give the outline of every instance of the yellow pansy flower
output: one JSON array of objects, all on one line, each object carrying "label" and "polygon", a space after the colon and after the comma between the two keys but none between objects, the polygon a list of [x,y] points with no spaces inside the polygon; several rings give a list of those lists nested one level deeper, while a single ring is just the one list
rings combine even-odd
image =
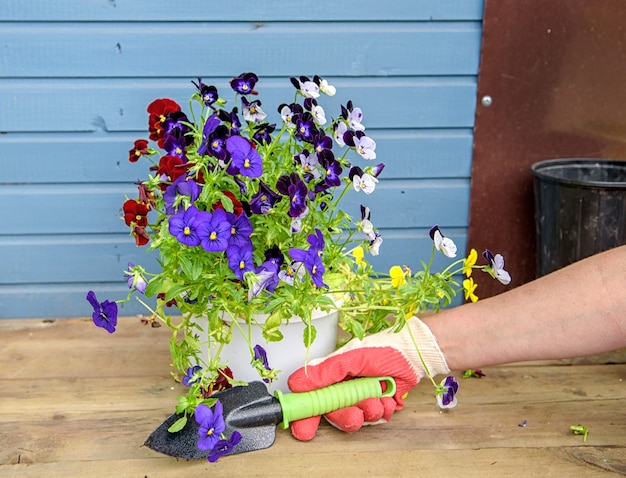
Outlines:
[{"label": "yellow pansy flower", "polygon": [[405,272],[401,267],[396,265],[391,267],[389,271],[389,274],[392,280],[392,286],[397,288],[406,283]]},{"label": "yellow pansy flower", "polygon": [[463,282],[463,286],[465,294],[465,299],[467,300],[471,300],[471,302],[476,302],[478,299],[474,292],[477,288],[477,284],[474,283],[473,278],[468,278],[470,279],[465,279]]},{"label": "yellow pansy flower", "polygon": [[354,256],[356,264],[360,264],[363,260],[364,256],[364,251],[362,247],[358,246],[353,249],[352,254]]},{"label": "yellow pansy flower", "polygon": [[472,272],[472,267],[476,264],[478,256],[477,252],[473,247],[464,262],[464,265],[463,272],[468,278],[471,276]]}]

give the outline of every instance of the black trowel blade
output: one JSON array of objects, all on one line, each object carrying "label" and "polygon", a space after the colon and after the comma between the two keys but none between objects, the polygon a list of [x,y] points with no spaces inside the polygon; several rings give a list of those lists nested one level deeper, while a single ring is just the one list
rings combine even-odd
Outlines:
[{"label": "black trowel blade", "polygon": [[[274,443],[276,425],[282,421],[282,410],[279,401],[268,393],[266,386],[261,382],[252,382],[246,386],[239,386],[216,393],[212,396],[219,399],[223,407],[223,414],[226,428],[223,433],[228,439],[236,429],[243,437],[230,454],[235,454],[267,448]],[[209,452],[197,449],[199,427],[193,416],[189,416],[185,426],[180,432],[172,433],[167,430],[181,415],[173,414],[164,421],[150,436],[146,441],[144,445],[158,452],[171,456],[187,460],[207,458]]]}]

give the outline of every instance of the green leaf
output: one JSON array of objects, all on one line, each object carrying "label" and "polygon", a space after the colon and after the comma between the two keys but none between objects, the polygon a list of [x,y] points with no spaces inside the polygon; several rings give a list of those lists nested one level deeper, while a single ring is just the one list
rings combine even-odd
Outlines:
[{"label": "green leaf", "polygon": [[309,324],[305,327],[305,328],[303,336],[304,340],[304,344],[307,348],[311,346],[311,345],[314,341],[316,337],[316,333],[317,333],[316,329],[313,325]]},{"label": "green leaf", "polygon": [[179,286],[174,286],[171,288],[166,292],[165,301],[168,301],[173,299],[177,297],[183,292],[186,290],[186,287],[181,285],[177,285]]},{"label": "green leaf", "polygon": [[187,417],[188,416],[184,415],[175,422],[168,428],[168,432],[173,433],[175,433],[181,431],[185,426],[187,422]]},{"label": "green leaf", "polygon": [[217,398],[209,398],[207,399],[203,399],[200,403],[205,405],[211,408],[212,407],[215,405],[218,400]]},{"label": "green leaf", "polygon": [[276,328],[280,327],[282,321],[281,317],[279,313],[276,312],[269,315],[265,323],[264,328],[267,330]]},{"label": "green leaf", "polygon": [[351,323],[351,331],[354,336],[361,340],[365,337],[365,332],[360,322],[355,321]]},{"label": "green leaf", "polygon": [[220,201],[225,211],[228,212],[232,213],[234,210],[234,204],[232,200],[227,196],[223,194],[220,198]]},{"label": "green leaf", "polygon": [[159,293],[161,291],[163,282],[163,278],[159,277],[153,277],[148,283],[147,288],[146,286],[145,296],[148,297],[152,297]]},{"label": "green leaf", "polygon": [[192,260],[187,257],[183,256],[180,258],[181,266],[184,272],[189,278],[193,280],[197,280],[200,275],[202,271],[202,263],[196,260]]}]

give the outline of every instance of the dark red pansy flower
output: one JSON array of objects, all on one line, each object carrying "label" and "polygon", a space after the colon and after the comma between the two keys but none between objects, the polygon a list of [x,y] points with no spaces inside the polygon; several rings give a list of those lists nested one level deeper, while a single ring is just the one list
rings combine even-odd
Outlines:
[{"label": "dark red pansy flower", "polygon": [[127,226],[135,225],[141,227],[146,227],[148,223],[147,217],[150,207],[148,204],[140,202],[134,199],[126,200],[123,205],[124,218]]},{"label": "dark red pansy flower", "polygon": [[151,207],[156,207],[155,196],[153,192],[147,188],[148,187],[139,180],[137,183],[139,202],[147,204]]},{"label": "dark red pansy flower", "polygon": [[[171,299],[164,304],[168,307],[176,306],[177,304],[176,300],[175,299]],[[166,294],[165,292],[162,292],[157,294],[157,298],[160,300],[165,300]]]},{"label": "dark red pansy flower", "polygon": [[165,131],[164,124],[171,114],[181,111],[180,106],[173,100],[167,98],[155,99],[147,108],[147,112],[149,113],[149,119],[148,123],[150,135],[150,139],[158,142],[159,147],[163,147]]},{"label": "dark red pansy flower", "polygon": [[135,239],[136,245],[137,247],[146,245],[149,241],[150,239],[146,232],[144,227],[142,227],[135,225],[134,227],[133,225],[132,233]]},{"label": "dark red pansy flower", "polygon": [[[185,174],[191,165],[184,163],[184,159],[180,157],[171,155],[167,155],[161,157],[157,171],[157,175],[163,183],[171,183]],[[165,184],[161,184],[159,189],[164,190],[168,186]]]},{"label": "dark red pansy flower", "polygon": [[176,112],[181,111],[181,107],[173,100],[166,98],[160,98],[162,99],[157,99],[150,103],[150,104],[147,108],[147,112],[152,116],[158,117],[161,122],[164,122],[169,114]]},{"label": "dark red pansy flower", "polygon": [[225,367],[217,370],[218,378],[213,381],[207,388],[201,387],[201,393],[204,398],[209,398],[213,393],[221,391],[232,387],[230,380],[234,379],[233,378],[233,373],[229,367]]},{"label": "dark red pansy flower", "polygon": [[148,154],[148,141],[143,139],[135,140],[133,148],[129,152],[129,162],[137,162],[140,157]]}]

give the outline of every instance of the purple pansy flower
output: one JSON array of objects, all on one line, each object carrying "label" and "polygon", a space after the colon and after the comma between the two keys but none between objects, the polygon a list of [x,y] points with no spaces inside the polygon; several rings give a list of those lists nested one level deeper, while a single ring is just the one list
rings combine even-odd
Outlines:
[{"label": "purple pansy flower", "polygon": [[266,290],[271,294],[279,283],[278,274],[279,267],[274,263],[270,261],[266,261],[255,269],[256,279],[249,288],[248,301],[260,294],[262,290]]},{"label": "purple pansy flower", "polygon": [[[262,346],[257,344],[253,347],[254,355],[254,360],[258,360],[262,363],[264,368],[268,371],[271,371],[267,357],[267,353]],[[266,383],[270,383],[270,380],[266,378],[262,380]]]},{"label": "purple pansy flower", "polygon": [[338,121],[333,124],[333,137],[338,146],[343,147],[345,146],[344,136],[348,129],[346,123],[342,121]]},{"label": "purple pansy flower", "polygon": [[283,254],[281,250],[278,246],[274,245],[265,251],[264,255],[265,261],[270,262],[274,264],[279,268],[283,265],[285,259]]},{"label": "purple pansy flower", "polygon": [[339,162],[335,158],[331,150],[323,150],[318,156],[319,162],[324,172],[324,183],[328,186],[339,186],[341,183],[341,178],[342,168]]},{"label": "purple pansy flower", "polygon": [[310,244],[311,248],[310,250],[315,251],[315,254],[321,257],[325,244],[324,237],[320,229],[315,228],[315,234],[310,234],[307,238],[307,242]]},{"label": "purple pansy flower", "polygon": [[221,121],[225,122],[230,124],[230,135],[239,135],[241,127],[241,123],[238,116],[238,108],[234,107],[230,113],[224,110],[219,110],[218,115]]},{"label": "purple pansy flower", "polygon": [[184,139],[186,145],[190,145],[193,141],[193,136],[186,134],[190,132],[190,127],[188,126],[189,120],[185,113],[181,111],[176,111],[168,114],[162,125],[164,133],[164,143],[167,135],[178,135],[179,139]]},{"label": "purple pansy flower", "polygon": [[242,105],[242,114],[245,120],[250,123],[259,123],[265,119],[267,115],[261,108],[261,101],[259,100],[248,101],[245,97],[241,97]]},{"label": "purple pansy flower", "polygon": [[236,245],[229,246],[227,249],[227,254],[229,267],[239,280],[243,280],[245,272],[254,271],[253,250],[251,243],[250,245],[241,247]]},{"label": "purple pansy flower", "polygon": [[354,107],[352,101],[348,101],[345,108],[343,105],[341,106],[342,116],[348,123],[351,128],[356,131],[362,131],[366,128],[362,124],[363,114],[361,109],[357,107]]},{"label": "purple pansy flower", "polygon": [[438,388],[437,394],[436,396],[438,405],[441,409],[454,408],[457,404],[457,400],[456,395],[459,389],[459,385],[454,376],[447,376],[441,383]]},{"label": "purple pansy flower", "polygon": [[[176,128],[171,132],[166,134],[164,142],[163,148],[167,153],[168,155],[180,157],[181,158],[185,158],[185,154],[187,145],[187,139],[181,129]],[[182,160],[186,162],[186,159]]]},{"label": "purple pansy flower", "polygon": [[315,136],[312,143],[314,150],[317,154],[321,153],[323,150],[328,149],[328,150],[332,149],[332,138],[324,134],[323,129],[317,134]]},{"label": "purple pansy flower", "polygon": [[326,117],[325,112],[322,106],[318,105],[317,101],[313,98],[306,98],[304,101],[304,108],[310,112],[315,120],[316,124],[320,125],[325,125],[327,121]]},{"label": "purple pansy flower", "polygon": [[238,431],[234,431],[229,439],[223,440],[219,440],[211,450],[208,456],[208,461],[213,463],[217,461],[219,458],[232,452],[235,447],[242,439],[242,435]]},{"label": "purple pansy flower", "polygon": [[199,196],[202,188],[197,182],[186,175],[182,175],[166,188],[163,198],[166,210],[166,214],[171,215],[180,210],[180,208],[175,206],[178,196],[185,196],[189,198],[190,204],[193,204]]},{"label": "purple pansy flower", "polygon": [[306,148],[299,154],[294,156],[294,160],[296,164],[300,164],[304,172],[304,177],[306,181],[311,181],[309,180],[319,178],[321,175],[318,167],[319,165],[319,161],[316,154],[311,154]]},{"label": "purple pansy flower", "polygon": [[200,97],[205,106],[210,106],[214,104],[219,98],[218,92],[216,87],[212,85],[207,85],[203,83],[201,78],[198,78],[198,83],[192,82],[197,88],[199,92]]},{"label": "purple pansy flower", "polygon": [[370,168],[366,168],[370,173],[372,175],[377,178],[381,173],[385,167],[385,163],[379,163],[379,164]]},{"label": "purple pansy flower", "polygon": [[276,185],[276,189],[282,194],[289,197],[290,205],[288,215],[293,218],[301,216],[307,207],[306,203],[306,199],[308,191],[307,187],[298,174],[294,172],[288,176],[284,175],[279,178]]},{"label": "purple pansy flower", "polygon": [[376,145],[375,141],[371,138],[367,136],[359,134],[357,131],[357,135],[354,137],[355,149],[360,156],[366,160],[372,160],[376,158],[376,152],[375,154]]},{"label": "purple pansy flower", "polygon": [[261,123],[254,126],[254,132],[252,137],[257,143],[261,144],[265,144],[269,145],[273,139],[271,135],[275,130],[276,124]]},{"label": "purple pansy flower", "polygon": [[239,174],[244,176],[256,178],[262,176],[262,158],[256,150],[248,140],[240,136],[231,136],[226,141],[226,148],[230,153],[232,160],[232,166],[238,170]]},{"label": "purple pansy flower", "polygon": [[250,209],[253,214],[266,214],[281,198],[281,196],[272,190],[261,180],[259,183],[259,189],[257,193],[253,195],[250,201]]},{"label": "purple pansy flower", "polygon": [[289,250],[290,257],[295,261],[303,263],[314,283],[318,287],[328,287],[323,280],[323,275],[325,271],[325,267],[322,261],[322,254],[324,246],[325,245],[323,236],[320,230],[316,229],[316,233],[308,236],[307,241],[309,242],[310,246],[308,250],[293,248]]},{"label": "purple pansy flower", "polygon": [[128,280],[128,286],[130,290],[134,288],[142,294],[145,294],[146,289],[148,284],[142,273],[143,269],[139,267],[136,268],[130,261],[128,264],[128,269],[124,273]]},{"label": "purple pansy flower", "polygon": [[256,94],[254,88],[258,80],[257,75],[251,72],[243,73],[237,77],[233,78],[230,82],[230,86],[235,92],[246,95],[247,94]]},{"label": "purple pansy flower", "polygon": [[489,262],[489,267],[484,271],[489,273],[492,277],[496,279],[504,285],[508,285],[511,281],[511,277],[509,273],[504,269],[504,257],[500,254],[496,254],[495,257],[490,250],[486,249],[483,253],[483,257]]},{"label": "purple pansy flower", "polygon": [[378,181],[375,177],[369,174],[364,172],[361,168],[357,166],[353,166],[349,172],[349,178],[352,180],[354,189],[357,192],[361,190],[367,194],[371,194],[375,189],[376,184]]},{"label": "purple pansy flower", "polygon": [[212,154],[211,153],[209,145],[210,145],[213,134],[217,129],[220,124],[220,120],[215,113],[207,118],[203,128],[202,136],[202,140],[200,145],[197,150],[198,155]]},{"label": "purple pansy flower", "polygon": [[301,262],[290,261],[292,262],[283,270],[279,271],[279,279],[290,285],[294,284],[296,276],[302,281],[302,276],[305,274],[304,269],[301,268],[302,264]]},{"label": "purple pansy flower", "polygon": [[320,96],[319,91],[319,85],[305,76],[300,76],[299,79],[292,77],[290,79],[291,82],[298,91],[306,98],[316,98]]},{"label": "purple pansy flower", "polygon": [[314,284],[318,287],[323,287],[328,288],[328,285],[324,283],[323,276],[325,271],[325,267],[320,256],[316,255],[310,256],[303,262],[312,279]]},{"label": "purple pansy flower", "polygon": [[289,128],[296,128],[296,120],[304,111],[301,105],[297,103],[288,104],[282,104],[278,107],[278,111],[282,118]]},{"label": "purple pansy flower", "polygon": [[457,247],[453,241],[449,238],[445,237],[441,232],[437,224],[430,229],[429,234],[434,243],[435,249],[442,252],[446,257],[452,258],[456,257]]},{"label": "purple pansy flower", "polygon": [[313,139],[318,132],[313,116],[309,112],[305,112],[296,118],[294,118],[296,123],[295,136],[298,140],[310,143],[314,140]]},{"label": "purple pansy flower", "polygon": [[216,158],[222,162],[227,162],[230,158],[230,154],[226,147],[226,142],[231,133],[225,125],[219,125],[213,133],[211,134],[207,143],[207,154]]},{"label": "purple pansy flower", "polygon": [[214,406],[213,410],[204,404],[197,405],[194,414],[195,419],[199,426],[198,432],[199,438],[197,446],[200,450],[209,450],[213,449],[220,439],[220,435],[225,429],[225,424],[223,416],[223,408],[221,402],[217,401]]},{"label": "purple pansy flower", "polygon": [[374,231],[374,238],[370,241],[369,248],[369,253],[373,256],[377,256],[379,253],[380,246],[382,245],[383,239],[379,231],[375,230],[377,231]]},{"label": "purple pansy flower", "polygon": [[197,383],[200,379],[200,373],[202,369],[199,365],[187,368],[186,375],[182,379],[182,384],[188,387],[195,383]]},{"label": "purple pansy flower", "polygon": [[187,210],[181,211],[170,217],[168,221],[170,234],[176,237],[178,241],[187,246],[195,246],[200,245],[201,240],[197,232],[197,216],[199,212],[195,206],[190,206]]},{"label": "purple pansy flower", "polygon": [[231,225],[229,240],[229,245],[235,245],[240,247],[244,247],[250,243],[250,237],[253,231],[253,226],[246,214],[241,214],[238,216],[233,213],[227,213],[227,217]]},{"label": "purple pansy flower", "polygon": [[108,333],[113,333],[117,324],[118,307],[116,302],[107,300],[100,302],[98,301],[94,292],[90,290],[85,298],[92,306],[94,310],[92,314],[92,318],[95,325],[98,327],[104,328]]},{"label": "purple pansy flower", "polygon": [[203,249],[209,252],[220,252],[226,250],[231,236],[231,224],[228,220],[227,213],[222,209],[216,209],[213,213],[205,212],[198,213],[197,225],[196,228],[198,238]]},{"label": "purple pansy flower", "polygon": [[367,136],[361,131],[356,131],[348,130],[343,134],[343,139],[346,145],[353,147],[360,156],[367,160],[371,160],[376,158],[376,152],[375,154],[376,145],[375,141],[371,138]]}]

